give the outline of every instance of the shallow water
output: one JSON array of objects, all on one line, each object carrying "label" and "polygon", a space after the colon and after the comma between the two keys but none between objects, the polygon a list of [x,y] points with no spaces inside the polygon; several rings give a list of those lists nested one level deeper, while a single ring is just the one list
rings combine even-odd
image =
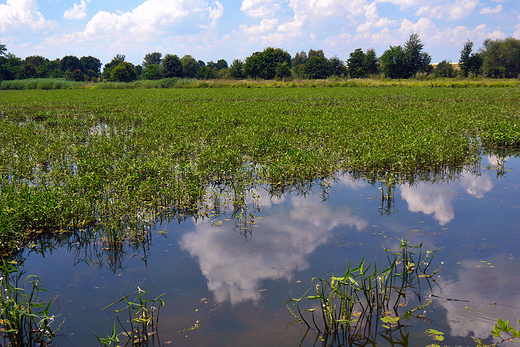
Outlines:
[{"label": "shallow water", "polygon": [[[317,334],[311,330],[303,340],[307,327],[303,324],[297,324],[284,303],[290,298],[300,297],[312,286],[311,279],[316,276],[323,278],[344,273],[350,261],[356,266],[364,256],[367,263],[388,264],[384,248],[396,249],[400,239],[407,239],[413,244],[423,243],[423,249],[439,249],[432,263],[434,269],[444,263],[436,275],[432,291],[425,288],[419,295],[433,298],[432,304],[424,308],[425,319],[411,318],[400,332],[409,335],[410,346],[435,343],[424,331],[431,328],[444,332],[443,345],[476,345],[471,336],[492,341],[489,333],[498,317],[516,323],[520,317],[520,256],[518,227],[520,220],[520,158],[508,158],[502,160],[491,156],[484,159],[478,171],[465,169],[456,179],[396,185],[388,199],[386,182],[377,182],[373,185],[344,174],[305,193],[297,191],[274,198],[261,186],[248,193],[246,204],[237,208],[227,202],[207,218],[189,219],[183,222],[161,223],[152,230],[149,250],[125,248],[118,253],[107,253],[94,243],[75,252],[63,246],[39,255],[34,250],[26,253],[25,271],[42,277],[44,286],[57,298],[50,311],[65,321],[55,342],[58,346],[90,346],[98,344],[94,335],[105,336],[110,333],[115,317],[114,309],[99,310],[125,295],[150,285],[148,299],[164,293],[165,306],[161,310],[159,333],[161,345],[293,346],[314,344]],[[187,332],[178,332],[197,323],[201,327]],[[378,344],[389,344],[380,336],[376,336]]]}]

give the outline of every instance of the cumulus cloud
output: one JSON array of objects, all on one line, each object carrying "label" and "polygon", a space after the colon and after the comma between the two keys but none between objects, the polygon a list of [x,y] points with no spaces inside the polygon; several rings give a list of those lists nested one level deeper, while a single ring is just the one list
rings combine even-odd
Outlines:
[{"label": "cumulus cloud", "polygon": [[5,4],[0,4],[0,32],[5,32],[11,29],[23,26],[27,27],[34,31],[43,29],[47,27],[52,27],[56,25],[56,21],[47,21],[42,14],[38,11],[39,7],[36,0],[7,0]]},{"label": "cumulus cloud", "polygon": [[75,3],[72,9],[69,9],[64,12],[64,16],[62,16],[66,19],[72,20],[76,20],[83,19],[87,14],[86,15],[87,3],[91,2],[89,0],[81,0],[80,4]]},{"label": "cumulus cloud", "polygon": [[207,11],[209,14],[209,18],[213,21],[208,25],[199,24],[200,29],[206,29],[211,30],[215,29],[218,21],[222,16],[224,11],[223,5],[219,2],[218,1],[214,2],[214,3],[216,7],[215,8],[209,7],[206,8],[201,10],[196,11],[203,12]]},{"label": "cumulus cloud", "polygon": [[432,18],[440,19],[457,20],[463,19],[469,16],[477,6],[480,2],[477,0],[456,0],[455,2],[432,6],[421,6],[416,12],[416,16],[426,16]]},{"label": "cumulus cloud", "polygon": [[[367,222],[345,210],[337,211],[330,207],[325,206],[321,208],[311,207],[320,205],[320,198],[316,196],[305,197],[297,196],[287,197],[288,209],[282,209],[282,214],[267,215],[258,223],[261,227],[253,229],[253,233],[246,242],[244,238],[225,226],[216,227],[205,221],[197,223],[194,232],[185,234],[179,242],[182,249],[188,251],[192,257],[197,258],[201,269],[208,282],[208,289],[212,291],[216,300],[223,301],[229,300],[233,304],[249,300],[256,302],[261,299],[261,282],[268,279],[275,280],[282,279],[291,281],[295,272],[306,269],[309,265],[306,258],[315,250],[316,246],[326,242],[334,235],[330,232],[337,227],[348,227],[363,230],[368,226]],[[266,193],[258,192],[260,200],[268,199]],[[254,231],[263,233],[261,238],[255,238]]]},{"label": "cumulus cloud", "polygon": [[250,27],[248,27],[244,25],[240,25],[240,31],[241,31],[247,35],[257,35],[272,31],[273,30],[278,26],[278,21],[277,17],[272,19],[265,19],[261,21],[260,25],[254,25]]},{"label": "cumulus cloud", "polygon": [[433,214],[433,218],[438,221],[440,225],[444,225],[450,222],[455,216],[454,210],[452,204],[452,200],[457,194],[456,190],[450,186],[442,185],[435,185],[425,183],[415,186],[401,186],[401,197],[406,200],[408,204],[408,208],[410,212],[420,212],[426,214]]},{"label": "cumulus cloud", "polygon": [[480,14],[495,14],[499,13],[503,10],[503,6],[501,5],[496,6],[498,7],[491,9],[493,8],[487,7],[485,8],[480,11]]},{"label": "cumulus cloud", "polygon": [[387,18],[381,18],[378,13],[377,6],[375,2],[374,2],[369,5],[364,6],[366,21],[365,23],[358,26],[357,31],[360,32],[364,32],[369,31],[374,28],[378,28],[390,26],[395,24],[396,22],[395,20],[391,20]]},{"label": "cumulus cloud", "polygon": [[490,177],[485,175],[477,176],[469,175],[461,180],[461,186],[465,189],[467,193],[477,198],[483,198],[485,193],[489,192],[493,187],[494,185]]},{"label": "cumulus cloud", "polygon": [[242,2],[240,10],[245,13],[248,17],[257,18],[269,18],[274,16],[281,8],[280,4],[273,0],[244,0]]}]

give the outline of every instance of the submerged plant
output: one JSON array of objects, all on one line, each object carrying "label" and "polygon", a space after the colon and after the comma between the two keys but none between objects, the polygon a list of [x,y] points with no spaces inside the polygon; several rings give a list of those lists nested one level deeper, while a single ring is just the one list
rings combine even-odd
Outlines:
[{"label": "submerged plant", "polygon": [[[431,274],[425,274],[435,251],[428,250],[423,257],[422,244],[416,246],[410,245],[408,241],[401,239],[399,248],[395,251],[385,249],[388,255],[389,265],[384,271],[378,272],[376,264],[370,269],[371,265],[366,266],[364,258],[358,267],[354,268],[349,265],[344,275],[340,277],[333,276],[329,279],[315,278],[311,280],[317,282],[315,286],[316,295],[307,295],[308,291],[301,298],[291,299],[287,302],[288,308],[298,321],[302,321],[310,328],[308,313],[315,329],[323,335],[323,339],[332,339],[334,343],[342,343],[365,342],[374,340],[373,327],[376,331],[380,320],[382,328],[391,331],[401,327],[400,321],[414,316],[420,318],[425,318],[414,312],[431,304],[431,299],[423,301],[419,293],[422,279],[428,280],[438,269]],[[418,307],[401,312],[411,298],[416,297],[419,301]],[[303,311],[300,307],[302,300],[309,301],[318,301],[318,305]],[[298,314],[293,313],[289,305],[291,301],[295,303]]]},{"label": "submerged plant", "polygon": [[[161,298],[164,293],[153,299],[146,299],[149,286],[144,290],[139,287],[137,291],[129,295],[125,296],[111,304],[101,309],[102,310],[124,301],[127,305],[120,309],[116,310],[116,319],[123,331],[116,335],[116,324],[114,323],[111,334],[105,338],[95,336],[103,346],[118,346],[119,342],[124,341],[119,337],[125,334],[128,338],[126,345],[135,346],[144,346],[155,345],[155,341],[160,346],[158,334],[157,335],[160,309],[165,303]],[[121,317],[119,313],[128,314],[128,320],[122,322],[125,318]],[[128,300],[132,295],[136,295],[132,301]]]},{"label": "submerged plant", "polygon": [[[3,275],[0,278],[0,335],[4,340],[4,346],[49,346],[60,326],[55,329],[51,329],[51,325],[54,321],[56,317],[49,314],[51,299],[47,302],[42,301],[40,297],[40,292],[49,292],[39,286],[41,279],[37,276],[33,275],[29,275],[21,282],[25,272],[16,267],[17,262],[2,259],[0,263],[0,271]],[[28,286],[29,290],[24,289]]]}]

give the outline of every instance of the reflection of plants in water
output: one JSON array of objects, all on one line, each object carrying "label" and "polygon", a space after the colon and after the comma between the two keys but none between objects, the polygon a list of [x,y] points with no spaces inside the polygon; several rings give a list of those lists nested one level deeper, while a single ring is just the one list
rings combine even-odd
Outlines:
[{"label": "reflection of plants in water", "polygon": [[[490,345],[484,345],[481,340],[482,339],[474,338],[477,343],[477,347],[493,347],[505,342],[509,341],[520,342],[520,329],[516,329],[508,324],[510,320],[504,321],[499,317],[496,324],[495,323],[494,329],[490,332],[494,337],[502,339],[497,342]],[[520,327],[520,319],[518,323]]]},{"label": "reflection of plants in water", "polygon": [[[299,298],[289,300],[287,304],[289,309],[298,320],[304,322],[310,330],[309,315],[313,326],[322,336],[322,340],[330,341],[330,345],[375,342],[379,320],[383,323],[380,327],[385,328],[384,333],[378,333],[386,339],[390,338],[393,331],[398,330],[402,327],[401,321],[414,317],[421,319],[426,317],[415,313],[431,303],[431,299],[423,301],[421,297],[421,282],[425,281],[430,285],[429,279],[438,269],[431,274],[426,273],[435,251],[427,251],[424,256],[421,248],[422,244],[418,246],[411,245],[402,239],[398,251],[386,250],[390,266],[383,271],[378,273],[376,263],[371,271],[371,265],[365,266],[364,258],[358,267],[354,268],[349,265],[344,275],[340,277],[332,276],[331,279],[312,278],[317,281],[315,286],[316,294],[312,295],[305,294]],[[302,311],[300,304],[309,301],[318,301],[318,306]],[[418,306],[412,309],[403,309],[413,297],[419,301]],[[298,314],[294,314],[289,305],[293,301]],[[401,337],[408,337],[401,333]]]},{"label": "reflection of plants in water", "polygon": [[[161,306],[165,305],[161,297],[165,294],[162,294],[153,299],[146,299],[149,286],[144,290],[140,288],[134,293],[126,296],[103,308],[102,310],[106,309],[121,302],[125,302],[126,306],[115,311],[117,321],[124,332],[116,334],[116,326],[114,321],[113,328],[111,334],[105,338],[96,337],[100,343],[106,346],[115,346],[122,341],[119,337],[125,334],[128,338],[126,345],[137,346],[149,346],[151,341],[152,346],[156,344],[160,346],[158,331],[159,315]],[[127,298],[133,295],[137,295],[132,301]],[[128,319],[119,316],[121,312],[123,317],[128,313]],[[123,319],[124,323],[120,320]]]},{"label": "reflection of plants in water", "polygon": [[[61,324],[55,329],[50,328],[55,319],[55,316],[49,314],[51,301],[43,302],[40,297],[40,292],[49,292],[39,286],[40,278],[34,275],[27,276],[22,284],[22,279],[24,272],[16,267],[17,262],[2,259],[0,266],[0,271],[3,275],[0,279],[0,303],[1,307],[0,320],[0,335],[4,340],[4,345],[15,346],[49,346]],[[30,285],[30,290],[25,289],[26,285]]]}]

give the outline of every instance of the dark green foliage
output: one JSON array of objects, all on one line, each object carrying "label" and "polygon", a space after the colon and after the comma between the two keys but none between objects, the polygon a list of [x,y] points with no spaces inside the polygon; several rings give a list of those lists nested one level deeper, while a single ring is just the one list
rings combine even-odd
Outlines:
[{"label": "dark green foliage", "polygon": [[512,37],[502,40],[501,39],[493,40],[488,39],[484,41],[482,51],[483,63],[482,68],[485,75],[489,77],[498,78],[517,78],[520,74],[520,40]]},{"label": "dark green foliage", "polygon": [[429,72],[430,68],[431,58],[426,52],[423,52],[424,45],[421,41],[418,34],[414,32],[405,43],[404,47],[404,51],[406,60],[406,73],[408,77],[412,77],[421,72]]},{"label": "dark green foliage", "polygon": [[244,70],[244,64],[241,60],[237,59],[234,59],[229,69],[229,76],[235,79],[241,79],[245,77]]},{"label": "dark green foliage", "polygon": [[401,46],[390,46],[390,48],[384,52],[380,59],[381,59],[381,64],[380,66],[381,70],[385,75],[385,77],[392,78],[407,78],[409,75],[407,71],[405,53]]},{"label": "dark green foliage", "polygon": [[82,66],[79,59],[77,57],[69,55],[64,57],[60,60],[60,67],[63,72],[76,70],[77,69],[82,69]]},{"label": "dark green foliage", "polygon": [[178,77],[183,77],[183,67],[181,62],[177,55],[166,54],[162,61],[162,65],[161,66],[163,71],[163,75],[165,78]]},{"label": "dark green foliage", "polygon": [[148,53],[144,56],[142,65],[144,69],[145,68],[150,65],[156,65],[160,66],[162,61],[162,54],[158,52],[154,52],[152,53]]},{"label": "dark green foliage", "polygon": [[102,78],[105,80],[110,80],[111,78],[111,74],[112,70],[122,62],[124,62],[126,58],[124,55],[118,54],[110,61],[110,62],[104,65],[103,69]]},{"label": "dark green foliage", "polygon": [[137,78],[134,68],[133,64],[126,62],[120,62],[116,67],[111,70],[110,79],[111,81],[118,82],[130,82],[136,80]]},{"label": "dark green foliage", "polygon": [[375,50],[371,48],[366,51],[365,56],[365,65],[366,71],[368,75],[375,75],[379,73],[379,68],[380,62],[378,58],[377,57]]},{"label": "dark green foliage", "polygon": [[350,53],[350,56],[347,62],[348,71],[351,78],[365,78],[368,74],[366,63],[366,56],[362,49],[358,47],[354,52]]},{"label": "dark green foliage", "polygon": [[16,77],[18,79],[27,79],[39,77],[36,69],[35,66],[29,63],[24,63],[19,69],[17,74]]},{"label": "dark green foliage", "polygon": [[160,66],[156,64],[148,64],[142,71],[141,78],[147,80],[157,80],[162,78],[163,77],[162,70]]},{"label": "dark green foliage", "polygon": [[308,59],[307,54],[305,51],[301,51],[295,55],[291,62],[292,69],[293,71],[297,77],[302,78],[304,74],[303,71],[304,65]]},{"label": "dark green foliage", "polygon": [[199,69],[199,66],[197,62],[193,57],[189,55],[186,55],[180,59],[180,61],[182,65],[182,70],[183,72],[182,77],[189,78],[195,78]]},{"label": "dark green foliage", "polygon": [[457,74],[452,65],[450,61],[444,60],[438,64],[435,68],[433,73],[435,77],[439,77],[452,78],[457,76]]},{"label": "dark green foliage", "polygon": [[[82,56],[79,61],[82,67],[81,70],[85,73],[86,73],[91,70],[94,72],[96,76],[100,74],[101,72],[101,61],[97,58],[90,56]],[[95,76],[90,76],[93,77]]]},{"label": "dark green foliage", "polygon": [[244,66],[244,73],[248,76],[253,78],[272,79],[276,76],[276,69],[278,65],[286,63],[288,66],[291,62],[291,57],[289,53],[279,48],[268,47],[261,52],[256,52],[246,58]]},{"label": "dark green foliage", "polygon": [[464,45],[459,62],[459,65],[462,75],[467,78],[470,74],[477,76],[481,73],[481,68],[483,63],[482,54],[480,53],[472,53],[473,43],[469,39]]},{"label": "dark green foliage", "polygon": [[309,57],[304,65],[303,72],[306,77],[312,79],[324,79],[329,77],[334,73],[333,67],[330,63],[328,59],[323,56],[319,55],[314,55],[311,57]]},{"label": "dark green foliage", "polygon": [[70,71],[70,70],[65,73],[65,79],[69,81],[74,81],[76,82],[85,81],[85,76],[81,69],[75,69],[77,70]]}]

